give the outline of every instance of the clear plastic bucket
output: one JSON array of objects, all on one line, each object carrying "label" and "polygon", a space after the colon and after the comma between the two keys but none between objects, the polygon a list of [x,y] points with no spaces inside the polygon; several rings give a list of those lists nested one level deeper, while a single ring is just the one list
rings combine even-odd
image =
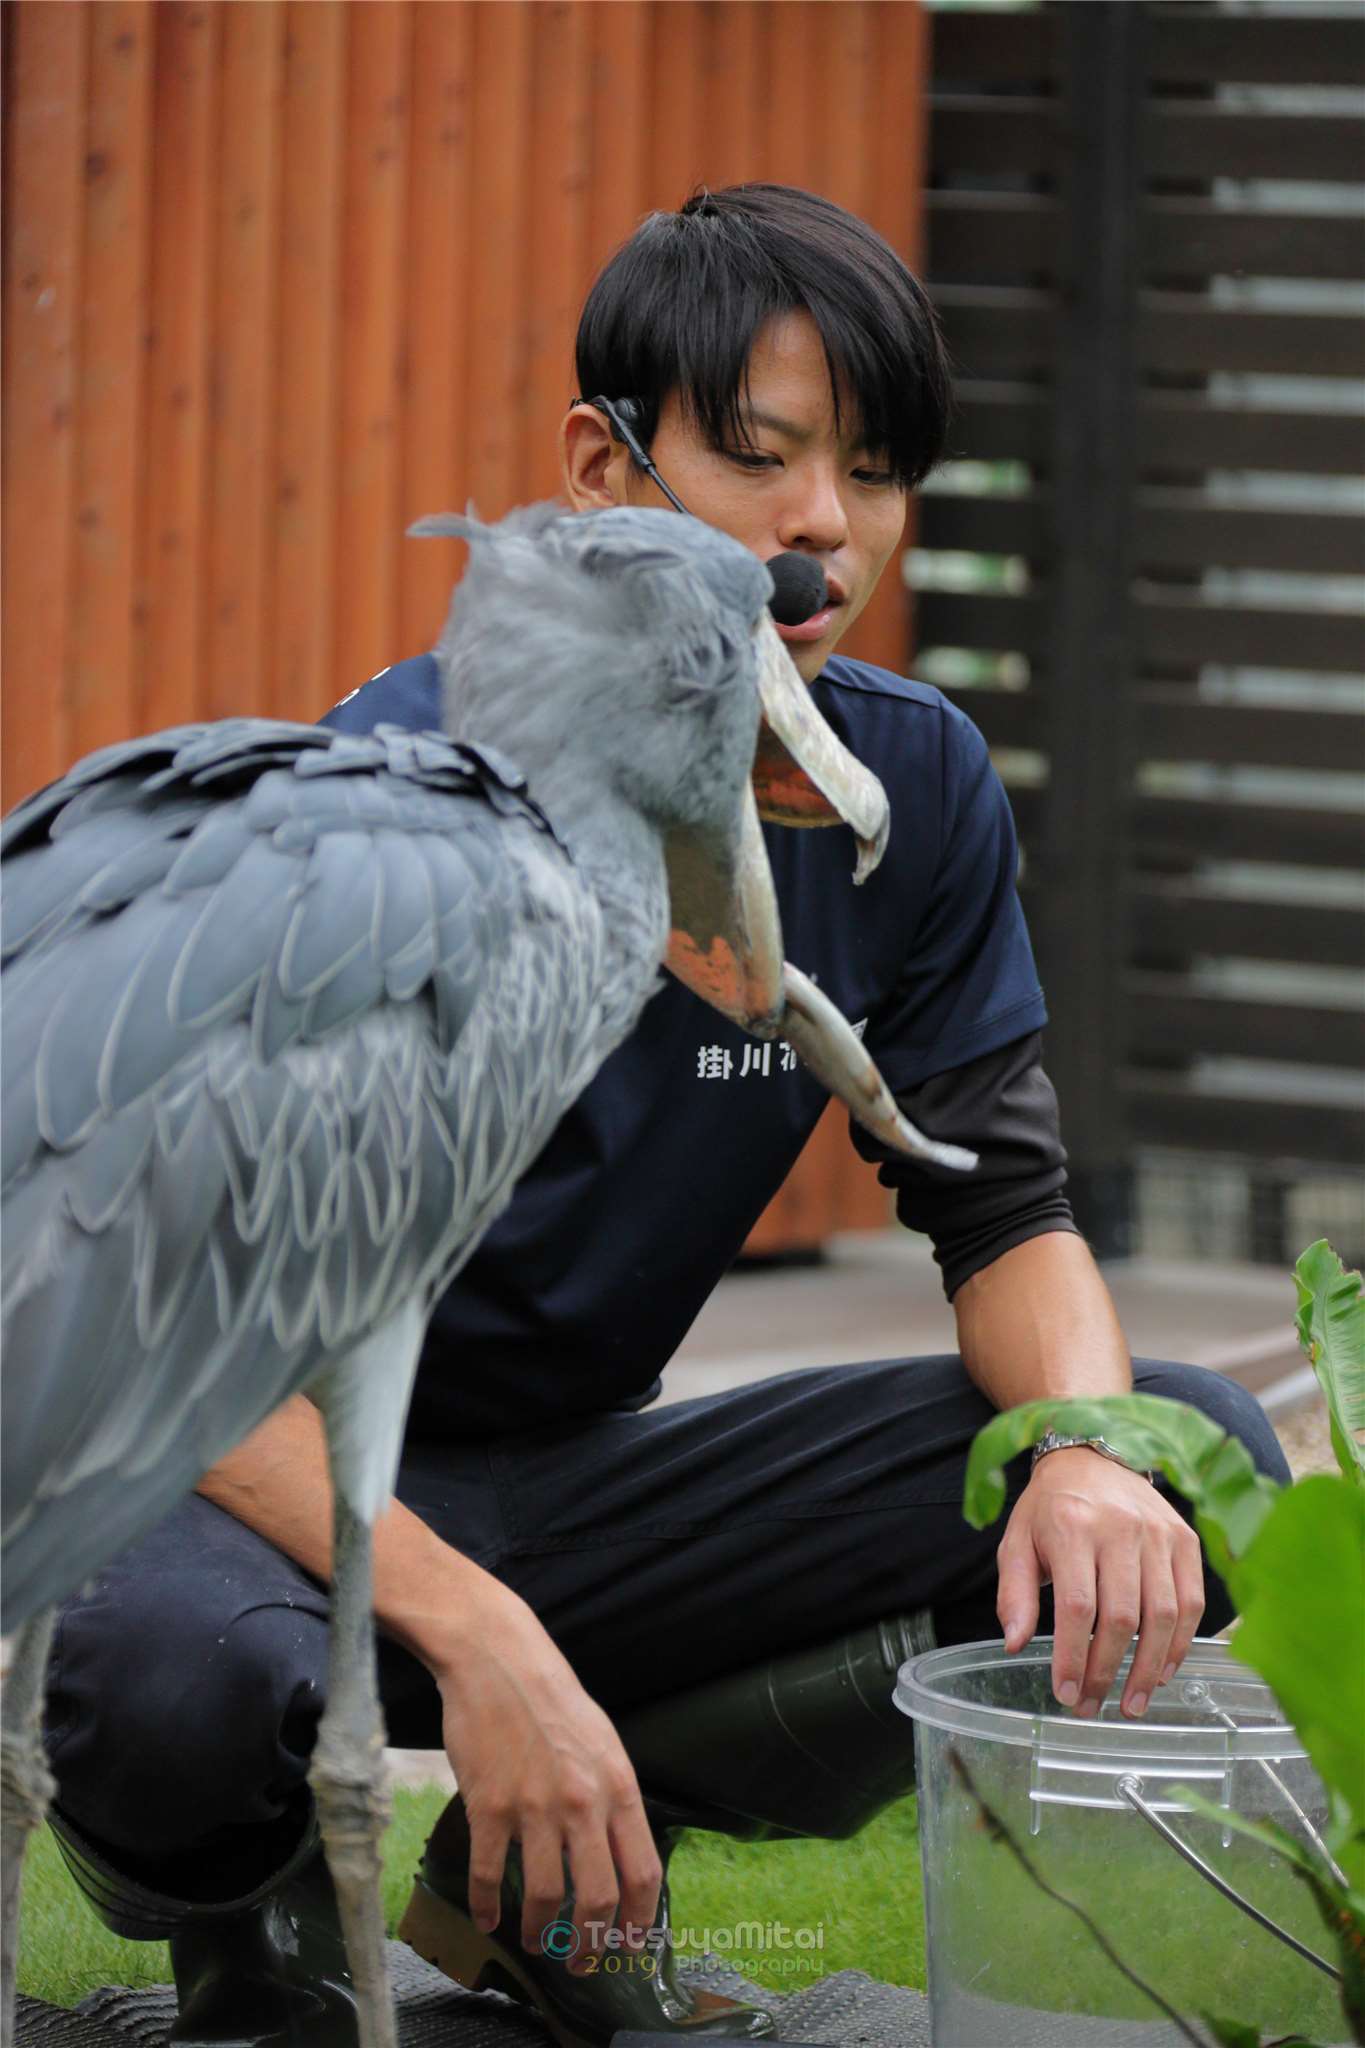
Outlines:
[{"label": "clear plastic bucket", "polygon": [[[1056,1706],[1050,1684],[1051,1639],[1040,1638],[1011,1658],[998,1640],[934,1650],[901,1666],[894,1700],[914,1723],[933,2035],[936,2048],[1171,2048],[1190,2038],[1110,1960],[1074,1913],[1045,1892],[983,1818],[980,1801],[1002,1822],[1043,1883],[1086,1910],[1121,1961],[1208,2040],[1201,2013],[1256,2024],[1271,2035],[1300,2032],[1325,2045],[1349,2041],[1335,1981],[1221,1894],[1216,1876],[1324,1962],[1339,1960],[1307,1887],[1276,1852],[1188,1811],[1170,1796],[1179,1784],[1249,1819],[1274,1821],[1302,1840],[1326,1824],[1326,1794],[1269,1689],[1219,1642],[1197,1640],[1175,1680],[1137,1722],[1118,1714],[1126,1662],[1098,1719],[1080,1720]],[[1172,1834],[1208,1866],[1203,1873],[1185,1860]],[[952,1762],[954,1751],[973,1781],[974,1799]]]}]

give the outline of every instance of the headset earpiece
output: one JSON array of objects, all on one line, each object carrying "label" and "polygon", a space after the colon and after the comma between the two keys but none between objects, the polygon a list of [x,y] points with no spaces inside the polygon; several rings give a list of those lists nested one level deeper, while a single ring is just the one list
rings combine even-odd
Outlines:
[{"label": "headset earpiece", "polygon": [[652,479],[677,510],[686,514],[687,509],[665,481],[639,439],[639,430],[643,423],[644,409],[641,401],[631,398],[612,400],[600,395],[590,399],[576,401],[600,411],[608,421],[614,439],[622,443],[636,462]]},{"label": "headset earpiece", "polygon": [[600,411],[607,419],[614,439],[624,444],[640,460],[638,435],[643,419],[643,407],[640,401],[630,398],[613,400],[600,395],[591,399],[577,401]]}]

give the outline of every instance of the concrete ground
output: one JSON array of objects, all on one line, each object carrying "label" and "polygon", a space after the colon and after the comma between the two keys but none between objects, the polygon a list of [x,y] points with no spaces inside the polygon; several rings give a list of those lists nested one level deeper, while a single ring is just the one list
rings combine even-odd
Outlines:
[{"label": "concrete ground", "polygon": [[[721,1282],[665,1374],[664,1401],[710,1392],[804,1365],[921,1355],[956,1350],[954,1324],[928,1240],[897,1229],[835,1237],[822,1266],[740,1269]],[[1255,1266],[1133,1259],[1108,1265],[1105,1270],[1133,1355],[1172,1359],[1230,1372],[1284,1413],[1313,1392],[1315,1383],[1297,1344],[1294,1328],[1295,1288],[1290,1274]]]}]

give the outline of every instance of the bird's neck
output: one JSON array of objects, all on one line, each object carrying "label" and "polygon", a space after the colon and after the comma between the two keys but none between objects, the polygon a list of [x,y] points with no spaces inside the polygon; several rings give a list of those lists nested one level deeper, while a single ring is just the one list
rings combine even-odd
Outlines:
[{"label": "bird's neck", "polygon": [[599,782],[587,804],[581,787],[566,793],[552,773],[529,786],[572,855],[576,869],[601,906],[608,970],[604,979],[604,1009],[637,1010],[651,988],[667,942],[669,930],[668,890],[661,833],[638,810]]},{"label": "bird's neck", "polygon": [[651,988],[669,936],[669,898],[660,831],[611,788],[599,767],[575,747],[556,760],[517,763],[526,775],[526,794],[541,808],[570,854],[578,877],[600,904],[606,956],[600,999],[605,1018],[620,1027],[620,1017],[633,1019]]},{"label": "bird's neck", "polygon": [[651,986],[669,936],[668,895],[661,834],[615,788],[604,765],[608,750],[582,722],[571,733],[554,735],[533,693],[507,693],[476,715],[465,703],[447,703],[448,725],[458,738],[465,731],[500,748],[527,778],[527,793],[542,810],[573,857],[578,873],[602,906],[610,972],[603,982],[603,1010],[633,1015]]},{"label": "bird's neck", "polygon": [[667,902],[669,898],[661,832],[627,802],[598,788],[596,803],[580,811],[556,806],[552,790],[544,800],[544,810],[567,846],[583,879],[610,913],[610,930],[625,935],[630,953],[651,947],[651,966],[656,964],[667,933]]}]

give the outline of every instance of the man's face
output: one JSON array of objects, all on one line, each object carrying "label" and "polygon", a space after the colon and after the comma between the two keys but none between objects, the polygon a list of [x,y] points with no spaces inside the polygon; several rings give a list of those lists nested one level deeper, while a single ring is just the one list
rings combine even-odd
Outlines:
[{"label": "man's face", "polygon": [[[745,404],[750,446],[717,451],[682,414],[676,393],[666,399],[649,453],[663,476],[692,514],[739,540],[764,561],[787,549],[809,555],[825,570],[834,602],[802,627],[778,628],[803,679],[812,681],[861,612],[902,537],[908,494],[892,482],[882,460],[855,443],[859,423],[843,405],[843,435],[836,431],[828,368],[817,328],[808,314],[794,313],[770,321],[760,332],[751,355]],[[599,475],[610,502],[667,507],[667,501],[648,477],[638,472],[617,443]],[[570,462],[571,499],[580,503]]]}]

